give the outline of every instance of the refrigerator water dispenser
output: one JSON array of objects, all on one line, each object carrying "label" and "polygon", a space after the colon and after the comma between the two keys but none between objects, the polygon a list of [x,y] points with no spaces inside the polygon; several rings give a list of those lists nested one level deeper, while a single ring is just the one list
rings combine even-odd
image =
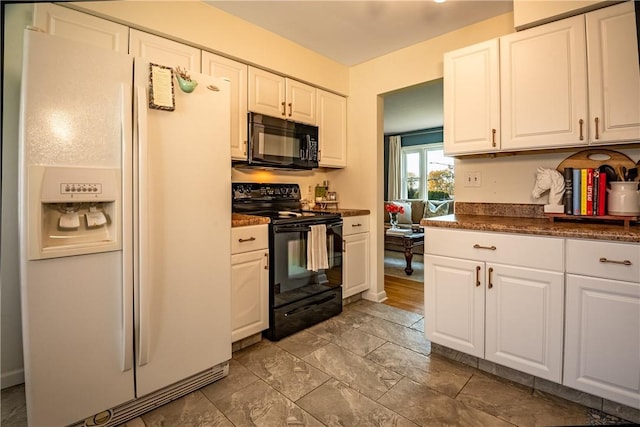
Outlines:
[{"label": "refrigerator water dispenser", "polygon": [[29,225],[29,259],[42,259],[119,250],[121,245],[120,169],[46,166],[35,165],[29,168],[29,205],[28,209]]}]

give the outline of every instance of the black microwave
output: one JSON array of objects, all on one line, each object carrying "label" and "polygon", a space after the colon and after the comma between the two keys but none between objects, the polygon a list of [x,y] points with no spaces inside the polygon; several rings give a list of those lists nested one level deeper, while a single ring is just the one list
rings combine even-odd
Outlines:
[{"label": "black microwave", "polygon": [[261,114],[250,112],[248,119],[248,132],[247,165],[251,166],[299,169],[312,169],[318,167],[318,127],[289,121]]}]

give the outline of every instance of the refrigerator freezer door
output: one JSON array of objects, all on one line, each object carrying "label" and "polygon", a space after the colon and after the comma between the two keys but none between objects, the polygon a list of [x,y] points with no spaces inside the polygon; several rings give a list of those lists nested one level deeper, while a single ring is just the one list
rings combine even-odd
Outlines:
[{"label": "refrigerator freezer door", "polygon": [[[175,80],[175,111],[167,111],[148,108],[148,94],[149,64],[136,58],[135,65],[136,123],[136,154],[138,201],[136,220],[138,243],[138,275],[136,279],[137,337],[136,395],[140,397],[231,359],[230,298],[230,227],[231,223],[230,108],[229,82],[203,75],[191,74],[199,86],[191,93],[183,93]],[[217,91],[207,89],[209,85],[217,87]]]},{"label": "refrigerator freezer door", "polygon": [[30,165],[78,166],[120,169],[122,161],[123,117],[129,115],[130,108],[124,108],[122,85],[131,85],[132,57],[39,33],[26,31],[21,111],[20,164],[20,209],[21,293],[27,411],[29,425],[67,425],[134,398],[134,371],[126,366],[131,357],[132,328],[125,320],[132,317],[132,304],[125,303],[133,292],[132,280],[123,281],[123,263],[121,250],[41,260],[27,260],[27,237],[40,229],[29,229],[28,214],[28,170]]}]

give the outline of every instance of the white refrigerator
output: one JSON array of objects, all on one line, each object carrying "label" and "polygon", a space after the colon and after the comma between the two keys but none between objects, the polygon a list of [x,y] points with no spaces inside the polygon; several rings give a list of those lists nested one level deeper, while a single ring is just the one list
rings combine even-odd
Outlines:
[{"label": "white refrigerator", "polygon": [[20,143],[20,232],[21,286],[27,415],[31,426],[90,425],[116,425],[227,375],[231,351],[230,304],[230,227],[231,223],[230,108],[229,81],[196,74],[190,76],[199,84],[190,94],[181,90],[170,64],[151,64],[133,57],[27,30],[25,34]]}]

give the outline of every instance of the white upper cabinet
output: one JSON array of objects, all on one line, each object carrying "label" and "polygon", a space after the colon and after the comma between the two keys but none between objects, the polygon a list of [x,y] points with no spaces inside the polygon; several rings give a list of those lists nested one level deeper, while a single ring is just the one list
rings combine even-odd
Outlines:
[{"label": "white upper cabinet", "polygon": [[39,28],[50,34],[69,39],[84,42],[94,46],[108,49],[119,52],[128,53],[129,28],[119,24],[49,3],[36,3],[34,7],[34,15],[33,22],[34,26]]},{"label": "white upper cabinet", "polygon": [[203,50],[202,55],[202,72],[216,77],[225,78],[230,81],[231,97],[231,159],[246,160],[247,156],[247,134],[248,130],[247,115],[247,65]]},{"label": "white upper cabinet", "polygon": [[500,38],[501,112],[502,137],[500,146],[504,150],[518,150],[581,145],[587,145],[587,82],[584,16],[577,16],[513,34]]},{"label": "white upper cabinet", "polygon": [[180,67],[190,72],[201,73],[201,51],[196,48],[164,38],[136,30],[131,29],[130,34],[129,53],[137,57],[145,58],[148,61],[173,68]]},{"label": "white upper cabinet", "polygon": [[248,90],[248,97],[249,111],[308,124],[316,125],[316,89],[312,86],[253,67],[249,67]]},{"label": "white upper cabinet", "polygon": [[636,37],[635,14],[633,2],[626,2],[621,4],[586,14],[587,45],[589,86],[589,135],[591,144],[609,143],[623,141],[640,140],[640,72]]},{"label": "white upper cabinet", "polygon": [[347,143],[347,102],[346,98],[317,88],[317,93],[319,140],[319,165],[323,167],[346,167]]},{"label": "white upper cabinet", "polygon": [[499,42],[495,39],[444,54],[444,151],[449,155],[496,151],[500,149],[500,111]]}]

